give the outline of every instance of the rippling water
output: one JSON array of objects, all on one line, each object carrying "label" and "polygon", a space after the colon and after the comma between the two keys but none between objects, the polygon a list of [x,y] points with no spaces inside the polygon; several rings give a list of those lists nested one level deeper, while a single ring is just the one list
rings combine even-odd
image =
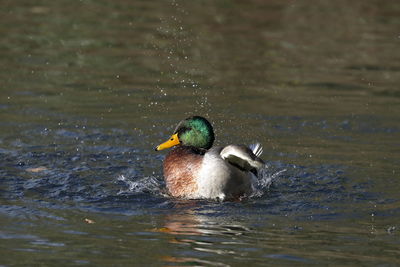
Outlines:
[{"label": "rippling water", "polygon": [[[392,1],[266,1],[205,1],[201,2],[167,1],[78,1],[43,1],[36,3],[25,1],[6,1],[0,11],[2,38],[0,60],[0,266],[36,265],[196,265],[237,266],[242,264],[263,265],[398,265],[400,256],[399,222],[400,218],[399,178],[400,152],[399,43],[400,5]],[[178,121],[192,114],[207,116],[215,127],[217,144],[261,142],[264,147],[263,157],[268,167],[258,182],[256,195],[241,202],[187,201],[170,198],[165,191],[161,165],[166,153],[153,151],[153,147],[168,137]]]}]

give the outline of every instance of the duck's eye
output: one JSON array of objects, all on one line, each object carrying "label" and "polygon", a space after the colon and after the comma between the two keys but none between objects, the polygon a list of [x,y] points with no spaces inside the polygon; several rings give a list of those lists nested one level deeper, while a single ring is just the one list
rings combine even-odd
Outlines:
[{"label": "duck's eye", "polygon": [[171,138],[170,141],[173,141],[174,139],[175,138]]}]

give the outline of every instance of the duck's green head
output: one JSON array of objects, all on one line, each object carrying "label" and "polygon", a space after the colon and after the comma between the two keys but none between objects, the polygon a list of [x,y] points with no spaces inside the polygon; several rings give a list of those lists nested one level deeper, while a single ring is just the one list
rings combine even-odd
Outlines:
[{"label": "duck's green head", "polygon": [[204,118],[200,116],[193,116],[188,118],[187,118],[179,123],[170,139],[156,147],[156,151],[162,150],[171,147],[178,145],[191,146],[198,148],[208,149],[212,147],[214,140],[214,134],[213,129],[210,123]]}]

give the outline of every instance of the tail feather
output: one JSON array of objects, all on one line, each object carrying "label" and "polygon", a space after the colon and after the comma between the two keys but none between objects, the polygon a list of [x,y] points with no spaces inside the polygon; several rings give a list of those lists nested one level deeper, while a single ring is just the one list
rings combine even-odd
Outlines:
[{"label": "tail feather", "polygon": [[263,152],[263,148],[261,144],[260,143],[257,143],[249,145],[249,147],[252,151],[255,156],[260,157]]}]

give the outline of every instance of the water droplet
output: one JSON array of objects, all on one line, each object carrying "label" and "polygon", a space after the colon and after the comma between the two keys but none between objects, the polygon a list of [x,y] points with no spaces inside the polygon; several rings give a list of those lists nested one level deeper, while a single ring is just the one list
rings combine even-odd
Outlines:
[{"label": "water droplet", "polygon": [[387,232],[390,234],[393,234],[396,229],[396,227],[395,226],[391,226],[387,228]]}]

